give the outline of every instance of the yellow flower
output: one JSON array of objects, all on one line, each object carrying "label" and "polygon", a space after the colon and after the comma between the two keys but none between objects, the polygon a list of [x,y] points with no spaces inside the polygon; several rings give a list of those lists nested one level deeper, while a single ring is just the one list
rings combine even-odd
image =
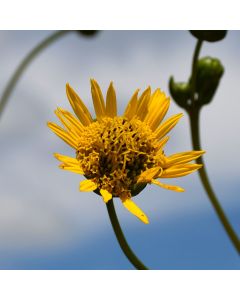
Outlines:
[{"label": "yellow flower", "polygon": [[67,96],[76,116],[59,107],[55,112],[64,127],[63,128],[51,122],[48,123],[49,128],[77,152],[75,158],[59,154],[54,155],[61,163],[59,168],[84,175],[87,179],[80,182],[80,191],[94,191],[100,195],[106,203],[114,197],[119,197],[126,208],[145,223],[148,223],[148,218],[136,204],[130,199],[137,194],[148,184],[155,184],[163,188],[179,192],[185,191],[180,187],[168,185],[159,181],[158,178],[173,178],[187,175],[199,169],[202,165],[188,163],[202,155],[205,151],[192,151],[179,153],[168,156],[165,155],[163,149],[169,138],[165,135],[176,125],[182,114],[176,114],[162,123],[170,105],[170,100],[159,88],[152,94],[149,86],[139,98],[137,89],[129,102],[122,116],[117,116],[117,104],[115,91],[111,81],[106,97],[106,105],[99,85],[95,80],[91,80],[91,89],[93,102],[97,118],[94,120],[83,102],[69,84],[66,85]]}]

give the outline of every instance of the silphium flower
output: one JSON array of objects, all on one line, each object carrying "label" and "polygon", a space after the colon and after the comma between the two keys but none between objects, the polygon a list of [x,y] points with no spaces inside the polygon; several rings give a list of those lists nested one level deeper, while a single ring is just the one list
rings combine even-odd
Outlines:
[{"label": "silphium flower", "polygon": [[115,90],[111,81],[106,97],[106,104],[98,83],[92,79],[91,88],[93,103],[96,115],[96,120],[92,117],[84,103],[68,83],[65,87],[68,99],[76,116],[59,107],[55,112],[63,126],[63,128],[51,122],[47,123],[51,130],[75,150],[75,157],[58,154],[54,155],[61,163],[59,168],[84,175],[86,179],[80,182],[80,191],[93,191],[101,195],[105,204],[114,197],[119,197],[126,209],[127,209],[145,223],[148,223],[148,219],[144,212],[130,199],[137,194],[148,184],[155,184],[162,188],[179,192],[184,192],[183,188],[163,183],[158,179],[165,178],[173,178],[187,175],[199,169],[202,165],[189,162],[201,156],[205,151],[189,151],[166,156],[163,149],[169,138],[167,134],[176,125],[182,114],[177,114],[162,122],[169,108],[170,100],[159,88],[152,93],[149,87],[138,97],[139,90],[135,91],[122,116],[117,116],[117,103]]}]

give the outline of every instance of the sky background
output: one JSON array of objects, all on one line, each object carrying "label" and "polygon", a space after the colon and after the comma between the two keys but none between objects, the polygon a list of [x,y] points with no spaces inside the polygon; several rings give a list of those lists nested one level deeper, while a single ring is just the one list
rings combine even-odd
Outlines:
[{"label": "sky background", "polygon": [[[93,113],[89,79],[96,78],[105,93],[110,81],[113,81],[117,93],[119,114],[123,113],[125,106],[136,88],[144,89],[149,85],[154,89],[159,87],[169,94],[168,87],[169,76],[174,75],[176,81],[188,80],[195,40],[187,31],[103,31],[94,37],[86,39],[75,33],[68,33],[40,54],[29,67],[19,81],[0,121],[0,269],[133,269],[123,254],[118,245],[109,221],[106,208],[100,197],[93,193],[80,193],[78,189],[80,178],[77,174],[61,171],[52,155],[55,152],[73,155],[73,151],[46,127],[46,121],[57,121],[53,111],[58,106],[71,110],[65,92],[65,83],[70,82]],[[222,227],[202,187],[197,174],[193,174],[186,177],[170,180],[170,184],[175,184],[184,187],[186,191],[180,194],[150,186],[134,199],[149,217],[150,224],[146,225],[130,214],[116,198],[115,203],[120,222],[130,245],[142,261],[151,269],[240,269],[239,257]],[[213,102],[202,110],[201,119],[202,148],[207,151],[204,157],[211,181],[220,201],[236,231],[240,236],[240,210],[239,191],[240,161],[238,157],[240,145],[239,135],[240,125],[239,117],[240,105],[239,93],[240,73],[239,47],[240,31],[230,31],[222,42],[214,43],[204,43],[200,57],[208,55],[219,58],[225,67],[225,72]],[[28,52],[39,42],[51,34],[51,31],[0,31],[1,48],[0,53],[0,95],[15,69]],[[191,150],[191,144],[188,118],[186,113],[172,133],[166,149],[167,154]],[[167,117],[184,111],[172,101]]]}]

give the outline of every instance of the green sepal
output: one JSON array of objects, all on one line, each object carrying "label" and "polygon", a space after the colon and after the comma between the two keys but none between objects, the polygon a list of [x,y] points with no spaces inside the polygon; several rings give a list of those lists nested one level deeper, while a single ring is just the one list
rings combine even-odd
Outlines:
[{"label": "green sepal", "polygon": [[141,192],[142,192],[142,191],[147,185],[147,183],[138,183],[136,184],[135,184],[131,190],[131,196],[133,197],[137,195]]},{"label": "green sepal", "polygon": [[[134,185],[131,190],[131,196],[133,197],[139,194],[147,185],[147,183],[138,183]],[[97,189],[93,191],[95,193],[100,196],[101,196],[100,191],[98,188]],[[115,198],[117,197],[113,195],[113,198]]]},{"label": "green sepal", "polygon": [[180,106],[184,108],[186,108],[188,105],[187,101],[190,99],[191,95],[191,91],[189,83],[183,82],[175,82],[173,77],[171,75],[169,82],[169,87],[170,93],[174,101]]}]

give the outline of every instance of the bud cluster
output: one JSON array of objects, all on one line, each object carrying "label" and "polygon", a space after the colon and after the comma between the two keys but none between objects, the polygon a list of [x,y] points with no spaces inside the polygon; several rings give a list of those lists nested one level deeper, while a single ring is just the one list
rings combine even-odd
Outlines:
[{"label": "bud cluster", "polygon": [[[187,110],[188,110],[192,107],[197,107],[199,108],[211,102],[215,93],[217,89],[221,78],[224,72],[224,68],[219,59],[207,56],[197,60],[194,68],[193,73],[187,82],[175,82],[173,77],[170,77],[169,84],[169,89],[172,97],[179,106]],[[223,31],[219,30],[218,31],[208,30],[193,31],[195,30],[189,32],[200,41],[216,42],[222,40],[226,35],[227,31]]]}]

